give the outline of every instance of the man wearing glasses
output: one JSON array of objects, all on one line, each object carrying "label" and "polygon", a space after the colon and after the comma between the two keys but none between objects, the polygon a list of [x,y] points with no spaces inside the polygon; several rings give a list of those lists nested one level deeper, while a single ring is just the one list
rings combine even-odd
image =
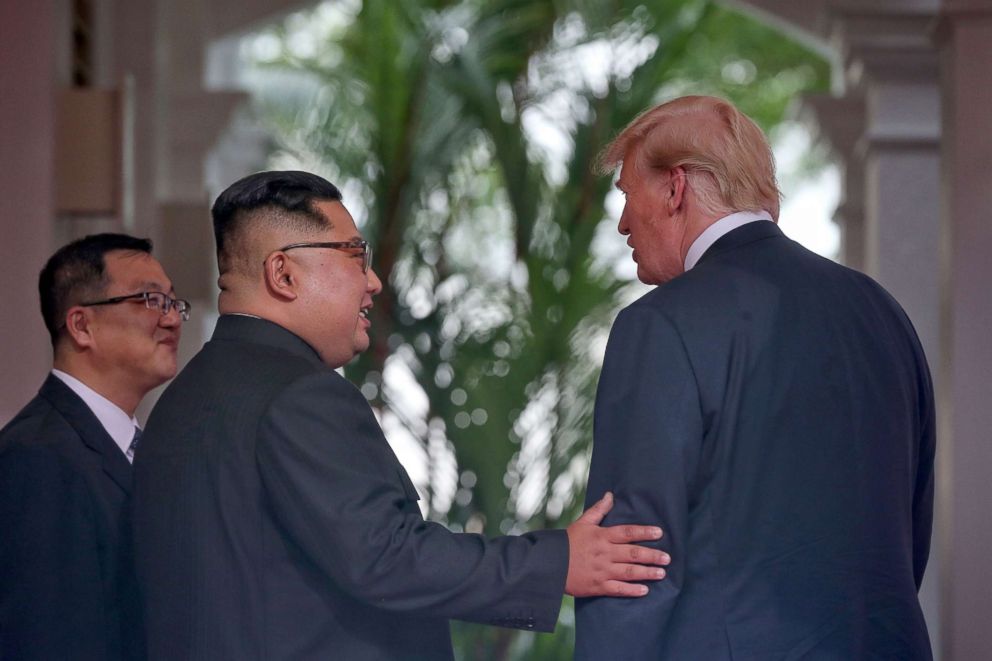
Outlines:
[{"label": "man wearing glasses", "polygon": [[447,618],[467,619],[502,626],[547,631],[555,627],[563,591],[576,595],[642,596],[649,589],[639,582],[662,578],[667,555],[630,542],[658,539],[662,531],[647,526],[598,527],[611,502],[607,497],[567,529],[492,539],[452,532],[422,518],[414,486],[392,452],[363,394],[334,371],[369,346],[369,310],[383,285],[370,265],[370,253],[333,184],[304,172],[263,172],[241,179],[220,195],[213,208],[220,274],[220,318],[212,338],[163,394],[149,420],[135,472],[135,535],[137,570],[144,602],[150,659],[452,659]]},{"label": "man wearing glasses", "polygon": [[189,303],[175,299],[170,281],[151,251],[150,241],[119,234],[96,234],[69,244],[52,255],[39,276],[41,310],[54,350],[53,368],[37,395],[0,433],[0,657],[15,659],[131,659],[143,657],[142,626],[126,526],[134,450],[141,432],[133,413],[148,391],[174,376],[181,323],[189,317]]}]

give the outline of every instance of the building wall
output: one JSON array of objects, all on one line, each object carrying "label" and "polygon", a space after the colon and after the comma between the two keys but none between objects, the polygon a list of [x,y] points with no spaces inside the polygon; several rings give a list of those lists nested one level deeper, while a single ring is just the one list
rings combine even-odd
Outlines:
[{"label": "building wall", "polygon": [[0,6],[0,170],[0,224],[3,231],[0,243],[0,361],[5,376],[0,380],[0,420],[6,422],[37,390],[51,361],[50,347],[40,315],[37,291],[37,276],[51,249],[54,199],[54,156],[56,48],[58,19],[55,0],[5,0]]}]

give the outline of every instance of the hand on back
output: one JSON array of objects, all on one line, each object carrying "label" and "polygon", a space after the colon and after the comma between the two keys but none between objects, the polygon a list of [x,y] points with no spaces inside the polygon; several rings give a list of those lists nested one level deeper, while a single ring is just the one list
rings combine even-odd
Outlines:
[{"label": "hand on back", "polygon": [[569,563],[565,592],[576,597],[607,596],[626,597],[639,597],[648,594],[648,588],[639,582],[663,579],[666,573],[662,566],[670,564],[670,557],[662,551],[646,547],[635,543],[660,539],[663,533],[659,527],[627,524],[603,528],[600,524],[613,505],[612,493],[607,493],[566,529],[569,541]]}]

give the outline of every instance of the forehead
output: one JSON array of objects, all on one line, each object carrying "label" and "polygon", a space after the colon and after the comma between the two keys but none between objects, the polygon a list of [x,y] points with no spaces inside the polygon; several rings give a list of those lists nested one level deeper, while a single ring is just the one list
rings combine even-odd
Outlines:
[{"label": "forehead", "polygon": [[340,201],[320,201],[314,205],[330,222],[331,228],[323,232],[328,240],[349,240],[355,238],[360,238],[360,234],[351,215]]},{"label": "forehead", "polygon": [[107,253],[104,258],[106,272],[109,282],[109,287],[130,290],[126,292],[114,292],[115,294],[124,293],[132,293],[131,290],[154,290],[168,292],[173,288],[160,263],[150,254],[138,251],[129,251],[115,250]]},{"label": "forehead", "polygon": [[640,179],[639,174],[632,160],[624,160],[621,165],[620,173],[615,185],[618,189],[624,192],[629,192],[636,184]]}]

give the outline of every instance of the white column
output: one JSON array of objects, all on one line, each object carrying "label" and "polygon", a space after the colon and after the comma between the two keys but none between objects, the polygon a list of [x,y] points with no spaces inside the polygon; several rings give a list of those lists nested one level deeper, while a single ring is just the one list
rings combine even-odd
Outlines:
[{"label": "white column", "polygon": [[941,473],[939,481],[940,537],[944,551],[942,567],[943,659],[955,661],[992,658],[992,574],[989,557],[992,550],[992,339],[992,129],[992,0],[946,1],[937,40],[940,50],[943,87],[942,247],[941,282],[943,346],[940,379],[943,385],[939,412]]},{"label": "white column", "polygon": [[812,95],[802,97],[803,119],[817,129],[817,139],[824,141],[830,146],[831,154],[842,172],[841,196],[839,204],[834,213],[834,220],[841,232],[841,242],[840,261],[847,266],[864,271],[866,258],[864,207],[865,179],[863,158],[854,156],[865,132],[865,102],[857,93],[846,96]]},{"label": "white column", "polygon": [[846,77],[850,90],[864,99],[864,133],[850,159],[864,159],[864,268],[899,300],[915,324],[929,356],[936,356],[938,345],[938,255],[940,107],[936,55],[928,39],[933,13],[883,14],[863,11],[836,13],[834,38],[844,53]]}]

